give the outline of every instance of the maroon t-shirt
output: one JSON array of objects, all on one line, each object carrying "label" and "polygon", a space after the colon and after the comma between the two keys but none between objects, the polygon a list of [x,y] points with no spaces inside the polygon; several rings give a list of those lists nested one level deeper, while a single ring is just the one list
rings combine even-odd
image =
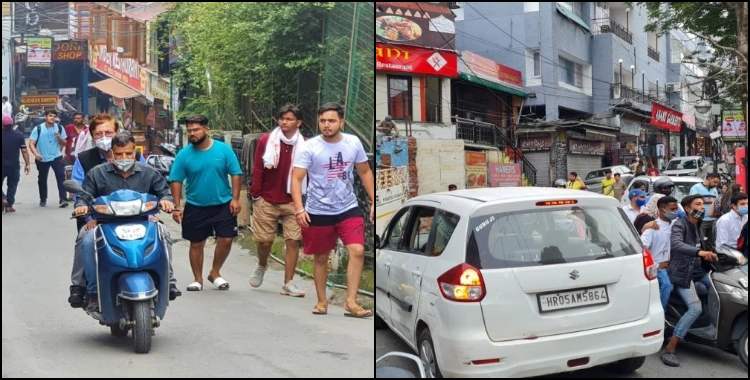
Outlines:
[{"label": "maroon t-shirt", "polygon": [[290,168],[293,162],[292,154],[294,146],[281,142],[279,162],[276,168],[268,169],[264,167],[263,157],[270,133],[264,133],[258,138],[254,156],[252,178],[252,183],[250,189],[250,193],[252,197],[261,197],[266,201],[273,204],[283,204],[292,202],[291,195],[287,193],[287,182],[289,178]]},{"label": "maroon t-shirt", "polygon": [[70,157],[72,154],[74,141],[78,135],[78,131],[75,126],[72,122],[65,127],[66,138],[65,155],[66,157]]}]

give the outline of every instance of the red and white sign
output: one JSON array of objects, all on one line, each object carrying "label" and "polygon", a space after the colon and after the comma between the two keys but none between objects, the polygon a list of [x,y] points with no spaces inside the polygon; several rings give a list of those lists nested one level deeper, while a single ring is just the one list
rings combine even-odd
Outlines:
[{"label": "red and white sign", "polygon": [[507,84],[519,87],[523,87],[522,75],[521,71],[516,70],[507,66],[497,63],[491,59],[487,58],[475,53],[468,51],[461,51],[461,58],[460,71],[480,77],[483,79],[503,84]]},{"label": "red and white sign", "polygon": [[522,174],[521,165],[517,163],[509,164],[489,163],[488,168],[489,186],[494,187],[520,186]]},{"label": "red and white sign", "polygon": [[457,54],[450,52],[408,46],[380,44],[376,44],[376,70],[381,71],[415,73],[435,76],[454,77],[458,77],[457,60]]},{"label": "red and white sign", "polygon": [[652,108],[650,124],[655,127],[666,130],[670,132],[677,133],[681,132],[682,114],[679,112],[666,107],[660,104],[653,102],[652,104]]},{"label": "red and white sign", "polygon": [[141,69],[138,61],[128,58],[120,58],[116,52],[108,52],[105,45],[99,45],[91,48],[89,53],[91,66],[95,68],[99,71],[125,84],[135,90],[143,94],[146,90],[146,86],[148,79],[148,75],[146,71]]}]

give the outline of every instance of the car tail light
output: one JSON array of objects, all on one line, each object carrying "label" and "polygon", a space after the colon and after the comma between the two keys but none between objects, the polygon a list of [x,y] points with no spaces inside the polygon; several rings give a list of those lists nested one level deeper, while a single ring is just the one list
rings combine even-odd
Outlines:
[{"label": "car tail light", "polygon": [[654,261],[653,257],[650,251],[646,248],[644,248],[643,253],[643,258],[644,274],[648,281],[656,280],[657,276],[658,265]]},{"label": "car tail light", "polygon": [[574,199],[570,199],[568,200],[552,200],[540,201],[536,203],[536,206],[556,206],[571,205],[576,204],[579,202],[578,201]]},{"label": "car tail light", "polygon": [[499,358],[492,358],[494,359],[490,359],[474,360],[470,362],[474,365],[479,365],[494,364],[499,363],[501,359]]},{"label": "car tail light", "polygon": [[654,331],[643,334],[643,337],[646,338],[658,335],[661,331],[662,330],[658,330]]},{"label": "car tail light", "polygon": [[461,302],[479,302],[484,298],[486,291],[482,275],[480,271],[474,267],[466,263],[462,263],[452,268],[438,278],[438,285],[443,296],[449,300]]}]

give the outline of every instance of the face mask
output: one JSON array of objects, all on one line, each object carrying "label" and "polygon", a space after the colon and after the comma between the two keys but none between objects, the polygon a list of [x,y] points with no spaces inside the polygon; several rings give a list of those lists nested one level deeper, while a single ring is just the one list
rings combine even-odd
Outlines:
[{"label": "face mask", "polygon": [[96,140],[95,144],[100,150],[105,151],[109,151],[111,148],[112,137],[103,137],[97,140]]},{"label": "face mask", "polygon": [[693,210],[690,215],[699,220],[702,220],[705,214],[705,211],[701,210]]},{"label": "face mask", "polygon": [[119,170],[123,172],[127,172],[128,171],[133,167],[135,163],[135,159],[125,159],[123,160],[114,160],[113,163],[115,167]]},{"label": "face mask", "polygon": [[675,220],[678,216],[678,212],[668,211],[662,214],[664,218],[665,219],[671,222],[671,221]]},{"label": "face mask", "polygon": [[748,207],[746,206],[742,207],[739,207],[737,211],[738,211],[739,215],[742,216],[748,215]]},{"label": "face mask", "polygon": [[636,201],[636,205],[639,207],[643,207],[647,202],[647,200],[645,199],[637,199]]}]

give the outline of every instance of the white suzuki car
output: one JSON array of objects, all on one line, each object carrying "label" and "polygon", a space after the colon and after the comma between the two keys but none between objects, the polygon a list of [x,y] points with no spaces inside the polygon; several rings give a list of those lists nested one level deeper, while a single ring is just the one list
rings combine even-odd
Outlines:
[{"label": "white suzuki car", "polygon": [[431,194],[410,199],[395,215],[376,242],[376,327],[388,326],[419,354],[431,377],[504,377],[531,376],[571,371],[609,363],[614,371],[629,373],[641,368],[646,356],[659,351],[663,341],[664,313],[660,304],[656,265],[614,198],[584,191],[526,187],[522,188],[487,188]]}]

